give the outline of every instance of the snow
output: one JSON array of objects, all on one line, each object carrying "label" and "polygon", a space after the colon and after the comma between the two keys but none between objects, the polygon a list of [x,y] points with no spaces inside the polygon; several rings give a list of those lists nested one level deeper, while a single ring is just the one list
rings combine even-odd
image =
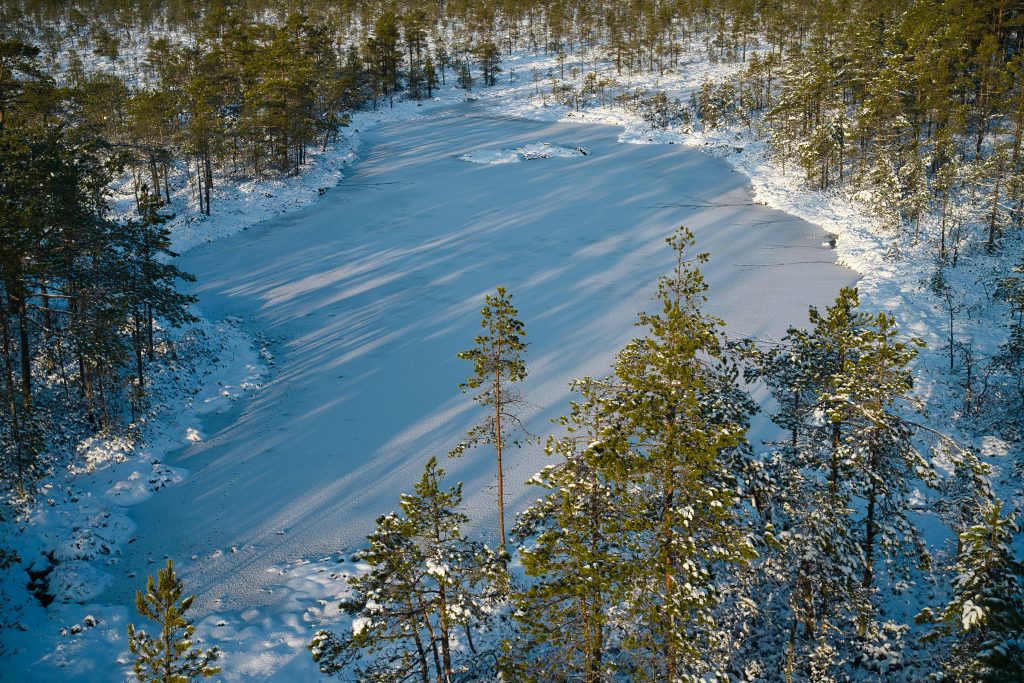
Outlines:
[{"label": "snow", "polygon": [[966,600],[962,606],[962,611],[961,620],[963,630],[967,631],[976,626],[980,625],[984,619],[984,610],[979,606],[970,600]]},{"label": "snow", "polygon": [[569,158],[589,155],[589,150],[583,147],[571,148],[554,145],[544,142],[526,144],[515,149],[488,149],[476,150],[460,155],[459,159],[467,162],[483,164],[496,164],[515,163],[520,161],[556,158]]},{"label": "snow", "polygon": [[[44,611],[16,581],[2,584],[22,630],[6,630],[0,676],[14,680],[123,681],[129,676],[125,628],[135,617],[132,596],[168,555],[196,597],[197,642],[224,650],[223,680],[321,680],[304,646],[319,627],[346,628],[336,604],[348,590],[344,578],[367,567],[345,561],[344,553],[361,545],[377,516],[394,508],[430,455],[444,455],[479,414],[458,388],[470,369],[455,357],[477,334],[482,297],[500,283],[513,293],[531,342],[523,394],[540,408],[528,418],[532,431],[544,434],[567,403],[570,378],[606,373],[614,354],[631,337],[636,312],[650,307],[655,279],[672,266],[663,238],[684,222],[712,257],[704,272],[712,288],[711,310],[727,320],[731,334],[778,339],[789,325],[805,322],[807,306],[829,304],[840,286],[858,281],[867,306],[895,312],[905,329],[942,331],[927,303],[917,296],[920,274],[892,256],[901,251],[849,196],[807,191],[796,172],[780,173],[764,143],[736,126],[716,132],[656,129],[636,115],[611,106],[576,109],[556,102],[522,74],[554,69],[555,58],[516,54],[503,65],[512,81],[477,93],[475,103],[451,87],[427,104],[402,103],[355,115],[339,144],[318,152],[300,176],[216,186],[210,219],[189,211],[187,187],[175,193],[174,243],[185,269],[195,274],[203,319],[191,370],[160,378],[166,408],[146,421],[146,447],[107,438],[82,444],[82,468],[57,476],[51,505],[40,506],[14,541],[26,564],[49,570],[48,589],[58,600]],[[494,525],[493,462],[486,452],[443,463],[451,478],[464,480],[471,534],[485,538]],[[706,78],[718,79],[738,67],[695,60],[676,75],[638,75],[623,86],[665,90],[682,100]],[[508,457],[506,500],[513,513],[534,500],[524,482],[548,463],[538,449],[525,449]],[[1011,446],[992,434],[981,445],[986,455],[1006,455]],[[763,420],[755,427],[754,440],[774,434]],[[183,388],[202,382],[194,397]]]},{"label": "snow", "polygon": [[[264,369],[250,340],[229,322],[212,323],[203,319],[193,327],[180,332],[177,341],[179,360],[162,368],[149,388],[155,409],[143,422],[147,443],[134,443],[122,435],[90,438],[78,446],[78,461],[49,477],[47,500],[16,521],[18,528],[0,524],[5,547],[15,547],[24,564],[33,574],[32,588],[55,601],[46,609],[27,591],[25,575],[16,568],[1,574],[4,624],[0,678],[21,681],[88,680],[126,680],[129,671],[126,632],[128,622],[135,620],[133,602],[117,605],[94,603],[113,584],[127,548],[138,541],[138,528],[129,510],[159,492],[184,480],[188,469],[163,463],[186,443],[187,425],[201,423],[201,415],[221,415],[235,406],[221,394],[224,390],[237,398],[258,386]],[[155,573],[156,558],[133,579],[138,590],[144,588],[146,575]]]}]

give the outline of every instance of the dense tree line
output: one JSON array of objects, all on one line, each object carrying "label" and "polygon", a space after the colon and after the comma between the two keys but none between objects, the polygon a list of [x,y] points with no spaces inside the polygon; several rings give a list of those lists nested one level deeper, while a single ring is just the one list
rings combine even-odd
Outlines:
[{"label": "dense tree line", "polygon": [[[968,191],[985,217],[988,246],[993,247],[1003,229],[1024,219],[1021,142],[1024,126],[1022,9],[1007,0],[929,2],[925,0],[774,1],[642,0],[627,3],[568,0],[461,2],[215,2],[126,4],[118,0],[78,7],[38,0],[27,0],[9,5],[10,32],[46,48],[56,61],[63,39],[83,32],[96,53],[145,52],[132,73],[83,74],[72,57],[70,75],[93,94],[109,137],[134,148],[136,172],[153,188],[166,185],[172,159],[188,162],[199,208],[209,214],[208,192],[216,174],[247,176],[299,168],[310,145],[327,143],[351,108],[403,94],[424,98],[449,70],[465,86],[469,63],[478,65],[484,85],[494,83],[501,52],[525,49],[610,61],[617,71],[663,71],[678,68],[683,45],[701,40],[710,58],[740,61],[747,66],[735,80],[699,90],[687,112],[714,126],[727,118],[763,114],[778,154],[799,166],[818,187],[845,184],[865,190],[887,221],[917,230],[928,210],[936,210],[941,225],[940,256],[947,260],[957,250],[962,216],[947,214],[951,195]],[[188,40],[170,39],[173,32],[184,32]],[[147,40],[153,31],[166,37]]]},{"label": "dense tree line", "polygon": [[[890,315],[861,311],[857,289],[845,288],[824,312],[811,307],[808,328],[791,328],[782,343],[728,340],[722,322],[704,311],[707,287],[698,267],[709,255],[692,253],[693,237],[684,227],[669,239],[677,264],[658,284],[659,313],[640,315],[641,334],[620,352],[609,377],[575,380],[576,399],[545,448],[555,462],[530,480],[543,494],[517,518],[509,549],[518,563],[462,536],[461,484],[444,491],[435,459],[429,461],[414,494],[402,497],[402,513],[381,516],[368,548],[357,555],[371,570],[348,579],[354,594],[340,604],[354,619],[351,634],[320,630],[308,646],[322,672],[360,680],[469,681],[496,677],[520,681],[773,681],[904,680],[1015,681],[1024,669],[1019,633],[1024,623],[1024,566],[1012,551],[1015,519],[1004,514],[977,456],[920,421],[909,365],[922,343],[901,333]],[[771,417],[786,437],[764,453],[755,453],[746,439],[755,404],[740,383],[741,369],[747,380],[763,380],[778,406]],[[917,516],[924,514],[946,523],[958,542],[948,566],[933,566],[941,556],[923,542]],[[506,291],[485,305],[483,349],[497,330],[524,332]],[[899,596],[919,586],[934,596],[916,616],[903,614]],[[491,419],[476,429],[495,438],[502,429]],[[513,351],[519,374],[525,373],[521,354]]]},{"label": "dense tree line", "polygon": [[0,420],[0,450],[3,477],[24,494],[42,468],[41,455],[50,436],[57,435],[68,413],[95,430],[110,426],[128,412],[134,419],[145,406],[147,362],[153,362],[157,351],[156,323],[179,325],[192,318],[186,309],[192,298],[177,292],[177,281],[190,278],[170,263],[169,237],[156,195],[140,185],[137,217],[121,220],[111,218],[108,203],[109,185],[122,169],[123,157],[92,122],[80,116],[81,91],[59,87],[37,66],[38,49],[13,41],[0,42],[0,363],[3,410]]},{"label": "dense tree line", "polygon": [[122,151],[121,159],[132,173],[136,195],[145,183],[159,202],[169,203],[180,175],[186,178],[197,210],[211,214],[211,191],[217,179],[258,177],[270,173],[298,173],[311,146],[326,147],[346,122],[348,113],[366,104],[393,103],[397,94],[416,99],[431,97],[439,82],[445,83],[446,71],[467,70],[469,62],[479,62],[485,85],[493,85],[499,62],[497,46],[487,38],[442,39],[436,14],[415,6],[399,13],[388,7],[351,8],[343,23],[334,13],[320,13],[317,19],[296,10],[268,22],[256,19],[269,13],[269,8],[244,8],[233,3],[209,3],[194,14],[180,15],[170,29],[184,28],[185,38],[169,35],[138,39],[131,69],[99,68],[91,62],[97,57],[116,58],[124,47],[108,28],[128,21],[122,30],[129,35],[148,27],[145,8],[126,14],[63,9],[58,14],[87,32],[92,54],[81,55],[62,46],[69,34],[49,30],[45,21],[20,34],[12,29],[32,13],[12,19],[7,38],[42,47],[50,71],[73,91],[80,118],[94,125],[105,141]]}]

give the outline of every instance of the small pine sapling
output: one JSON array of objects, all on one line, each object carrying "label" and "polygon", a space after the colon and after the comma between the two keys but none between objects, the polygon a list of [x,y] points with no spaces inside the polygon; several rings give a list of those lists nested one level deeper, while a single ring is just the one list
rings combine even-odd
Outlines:
[{"label": "small pine sapling", "polygon": [[145,683],[188,683],[200,677],[209,678],[222,671],[213,664],[221,657],[217,647],[205,650],[193,648],[194,625],[185,615],[191,606],[195,596],[182,599],[184,584],[175,574],[171,560],[167,560],[167,568],[158,571],[156,581],[152,576],[148,577],[146,592],[136,592],[136,607],[140,615],[156,622],[161,626],[158,637],[152,637],[144,631],[136,629],[134,623],[128,626],[129,648],[135,659],[133,670],[137,679]]}]

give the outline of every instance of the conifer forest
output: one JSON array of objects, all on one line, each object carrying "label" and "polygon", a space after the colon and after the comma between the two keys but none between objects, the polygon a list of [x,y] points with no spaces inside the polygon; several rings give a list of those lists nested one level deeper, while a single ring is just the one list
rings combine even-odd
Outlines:
[{"label": "conifer forest", "polygon": [[796,683],[1024,682],[1024,4],[1000,0],[0,0],[0,680],[26,682],[222,681]]}]

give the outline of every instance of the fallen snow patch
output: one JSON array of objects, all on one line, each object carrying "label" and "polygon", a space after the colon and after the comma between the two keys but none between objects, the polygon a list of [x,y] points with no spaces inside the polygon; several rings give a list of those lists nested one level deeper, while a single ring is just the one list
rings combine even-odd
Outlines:
[{"label": "fallen snow patch", "polygon": [[470,163],[487,164],[497,164],[514,163],[526,160],[533,160],[553,158],[569,158],[589,155],[589,150],[585,147],[579,146],[574,148],[564,147],[543,142],[529,144],[513,149],[487,149],[477,150],[461,155],[459,159]]},{"label": "fallen snow patch", "polygon": [[111,579],[109,574],[82,560],[72,560],[56,565],[49,576],[49,591],[57,601],[69,603],[83,603],[94,599],[104,591],[110,583]]},{"label": "fallen snow patch", "polygon": [[180,483],[187,475],[187,471],[182,468],[167,466],[156,460],[151,465],[151,469],[148,475],[140,470],[134,470],[125,479],[118,481],[106,491],[105,495],[110,500],[122,505],[133,505],[141,502],[151,497],[152,493],[161,489],[168,485]]}]

